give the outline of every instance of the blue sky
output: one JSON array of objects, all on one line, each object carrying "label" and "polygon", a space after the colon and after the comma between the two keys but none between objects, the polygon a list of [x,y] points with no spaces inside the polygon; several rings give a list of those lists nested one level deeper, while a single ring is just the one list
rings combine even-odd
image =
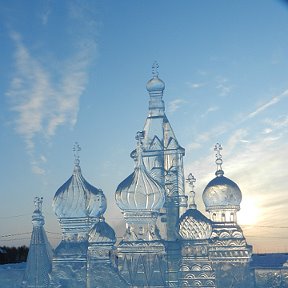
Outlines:
[{"label": "blue sky", "polygon": [[[186,148],[185,174],[193,173],[197,179],[196,188],[198,208],[204,211],[201,196],[204,187],[214,176],[215,167],[213,146],[217,142],[222,142],[225,175],[239,184],[243,194],[242,209],[238,217],[249,243],[253,244],[256,252],[287,251],[288,225],[287,205],[288,107],[288,3],[280,0],[156,1],[57,1],[53,0],[29,1],[3,0],[0,5],[0,94],[0,116],[1,178],[0,245],[29,243],[29,236],[34,196],[43,196],[47,231],[59,233],[59,228],[51,206],[52,199],[57,189],[70,177],[73,167],[73,142],[78,141],[81,147],[81,164],[83,175],[91,184],[103,189],[109,201],[106,219],[115,227],[121,214],[114,202],[114,193],[117,186],[133,169],[133,162],[128,155],[135,146],[134,134],[143,127],[148,108],[148,95],[145,86],[151,75],[151,67],[154,60],[158,60],[160,77],[166,84],[165,94],[166,112],[180,144]],[[48,234],[52,243],[57,243],[59,234]],[[21,234],[11,237],[5,237],[9,234]]]}]

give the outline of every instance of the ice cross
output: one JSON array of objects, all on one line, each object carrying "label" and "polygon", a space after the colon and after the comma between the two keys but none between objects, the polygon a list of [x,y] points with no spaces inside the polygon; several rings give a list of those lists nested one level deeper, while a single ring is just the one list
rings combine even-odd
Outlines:
[{"label": "ice cross", "polygon": [[146,132],[142,131],[138,131],[136,134],[135,138],[137,141],[137,149],[136,147],[137,154],[137,158],[136,158],[138,162],[137,161],[138,165],[137,163],[138,167],[142,162],[142,143],[143,145],[142,141],[144,138],[144,133]]},{"label": "ice cross", "polygon": [[158,71],[159,65],[157,61],[154,61],[153,65],[152,66],[152,73],[153,77],[158,77],[159,73]]},{"label": "ice cross", "polygon": [[187,178],[186,181],[191,188],[190,193],[190,200],[189,198],[190,202],[189,207],[192,208],[196,209],[197,207],[195,203],[195,194],[194,187],[195,187],[194,183],[196,182],[196,178],[191,174],[193,173],[190,173]]},{"label": "ice cross", "polygon": [[191,174],[193,173],[190,173],[187,178],[186,181],[191,188],[191,191],[193,191],[195,186],[194,185],[195,181],[196,183],[196,178]]},{"label": "ice cross", "polygon": [[224,172],[222,169],[222,165],[223,163],[221,151],[222,150],[224,149],[222,148],[221,144],[217,143],[214,148],[214,151],[216,151],[216,160],[215,162],[217,166],[216,176],[223,176]]},{"label": "ice cross", "polygon": [[142,144],[142,140],[144,139],[144,133],[146,132],[142,131],[138,131],[136,134],[135,138],[140,145]]},{"label": "ice cross", "polygon": [[34,203],[36,210],[40,211],[41,213],[42,211],[42,209],[43,197],[38,197],[37,195],[34,199]]},{"label": "ice cross", "polygon": [[80,161],[79,159],[80,159],[79,153],[81,150],[81,148],[79,144],[77,143],[79,142],[75,142],[73,148],[74,156],[75,160],[75,164],[78,165],[79,165]]}]

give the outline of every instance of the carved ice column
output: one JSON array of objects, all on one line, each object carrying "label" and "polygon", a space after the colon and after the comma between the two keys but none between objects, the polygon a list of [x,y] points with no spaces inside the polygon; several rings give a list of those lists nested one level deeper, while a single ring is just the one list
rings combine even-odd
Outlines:
[{"label": "carved ice column", "polygon": [[237,223],[237,213],[240,209],[240,205],[242,198],[242,194],[237,184],[225,176],[221,166],[223,162],[221,153],[222,147],[217,143],[214,150],[216,151],[216,162],[217,166],[216,177],[208,183],[203,193],[203,200],[206,207],[206,211],[209,212],[212,225],[211,244],[209,250],[209,256],[214,264],[217,278],[217,285],[220,287],[228,287],[232,285],[235,287],[253,287],[252,282],[252,271],[248,270],[252,252],[252,246],[248,245],[244,236],[241,228]]},{"label": "carved ice column", "polygon": [[179,287],[188,287],[192,288],[203,287],[208,287],[215,288],[216,286],[215,272],[213,267],[212,262],[209,258],[209,241],[212,231],[211,221],[207,218],[199,211],[197,209],[195,202],[194,184],[196,180],[192,174],[189,174],[187,181],[191,187],[190,196],[190,202],[189,209],[183,214],[179,220],[178,229],[179,234],[181,237],[181,257],[179,271]]},{"label": "carved ice column", "polygon": [[126,223],[126,233],[117,248],[118,268],[123,278],[129,283],[130,287],[165,287],[165,274],[166,270],[165,251],[156,223],[159,213],[160,208],[163,207],[165,199],[163,187],[155,180],[152,177],[146,169],[143,162],[142,155],[142,148],[143,132],[138,132],[136,138],[138,142],[136,153],[137,157],[136,166],[134,172],[123,181],[119,185],[116,192],[116,203],[123,212]]},{"label": "carved ice column", "polygon": [[99,222],[95,224],[89,233],[88,243],[87,260],[87,288],[97,288],[110,287],[127,288],[128,284],[121,278],[117,270],[113,265],[111,260],[113,260],[114,245],[116,241],[115,231],[106,223],[104,217],[100,217]]}]

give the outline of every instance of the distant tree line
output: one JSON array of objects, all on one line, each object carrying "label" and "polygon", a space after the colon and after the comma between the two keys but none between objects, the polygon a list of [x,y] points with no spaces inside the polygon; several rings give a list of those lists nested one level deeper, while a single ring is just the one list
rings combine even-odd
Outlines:
[{"label": "distant tree line", "polygon": [[25,246],[15,247],[8,247],[4,246],[0,247],[0,264],[16,263],[25,262],[26,262],[29,249],[28,247],[24,245]]}]

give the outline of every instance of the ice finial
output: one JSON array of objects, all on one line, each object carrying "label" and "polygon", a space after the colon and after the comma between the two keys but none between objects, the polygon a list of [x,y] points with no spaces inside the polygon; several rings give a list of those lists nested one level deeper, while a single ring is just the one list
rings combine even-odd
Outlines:
[{"label": "ice finial", "polygon": [[42,212],[43,197],[37,197],[37,195],[34,199],[35,211],[37,210],[38,211]]},{"label": "ice finial", "polygon": [[221,153],[220,153],[223,149],[221,145],[222,144],[216,143],[215,148],[214,146],[214,151],[216,151],[216,160],[215,162],[217,166],[217,170],[215,174],[218,178],[219,177],[224,175],[224,171],[222,170],[222,166],[223,162]]},{"label": "ice finial", "polygon": [[192,209],[197,209],[197,205],[195,203],[195,194],[194,187],[195,187],[194,183],[196,182],[196,178],[191,174],[193,173],[190,173],[187,178],[186,181],[190,187],[191,191],[190,189],[189,195],[190,193],[189,198],[189,203],[190,201],[189,208]]},{"label": "ice finial", "polygon": [[144,131],[138,131],[136,134],[135,138],[137,142],[137,150],[136,148],[137,154],[138,166],[140,165],[142,157],[142,147],[143,143],[142,141],[144,138]]},{"label": "ice finial", "polygon": [[152,72],[153,78],[158,78],[159,72],[158,71],[159,65],[157,61],[154,61],[153,65],[152,66]]},{"label": "ice finial", "polygon": [[80,162],[80,158],[79,153],[81,151],[81,147],[79,146],[78,142],[75,142],[73,148],[74,156],[75,160],[74,162],[76,166],[79,166]]}]

